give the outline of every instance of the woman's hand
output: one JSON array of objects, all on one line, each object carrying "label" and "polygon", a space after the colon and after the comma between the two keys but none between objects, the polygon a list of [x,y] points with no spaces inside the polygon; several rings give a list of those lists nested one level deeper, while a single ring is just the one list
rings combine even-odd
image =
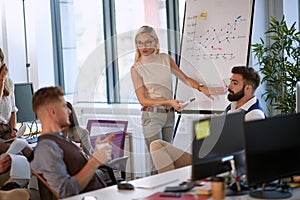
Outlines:
[{"label": "woman's hand", "polygon": [[199,86],[199,91],[201,92],[208,97],[213,100],[215,99],[210,95],[224,95],[225,93],[225,88],[223,87],[213,87],[201,86],[200,88]]},{"label": "woman's hand", "polygon": [[2,79],[3,81],[8,72],[8,69],[5,63],[4,62],[1,66],[0,71],[0,81]]},{"label": "woman's hand", "polygon": [[179,112],[183,111],[182,110],[182,107],[179,100],[170,100],[169,103],[169,105],[173,107],[173,108]]}]

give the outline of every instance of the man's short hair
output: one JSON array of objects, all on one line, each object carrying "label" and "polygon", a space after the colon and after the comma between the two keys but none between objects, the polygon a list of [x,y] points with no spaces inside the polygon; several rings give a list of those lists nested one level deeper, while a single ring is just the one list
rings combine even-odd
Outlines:
[{"label": "man's short hair", "polygon": [[37,91],[34,93],[32,101],[32,107],[33,111],[37,114],[37,112],[38,108],[50,102],[58,101],[58,99],[62,96],[64,96],[64,92],[60,86],[52,86],[48,87],[45,87],[41,88]]},{"label": "man's short hair", "polygon": [[245,84],[249,84],[253,86],[254,92],[256,90],[260,83],[260,76],[256,70],[251,67],[241,66],[234,66],[231,71],[231,73],[235,74],[239,74],[243,77]]}]

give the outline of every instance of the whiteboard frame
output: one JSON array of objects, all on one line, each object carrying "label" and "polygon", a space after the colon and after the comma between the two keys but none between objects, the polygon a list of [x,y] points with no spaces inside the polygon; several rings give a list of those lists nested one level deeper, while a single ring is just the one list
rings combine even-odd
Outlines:
[{"label": "whiteboard frame", "polygon": [[[252,32],[253,22],[254,12],[255,0],[248,0],[251,6],[253,7],[250,7],[250,15],[249,20],[250,18],[249,27],[249,35],[247,47],[246,63],[246,66],[248,66],[250,61],[251,40],[252,36]],[[224,109],[189,109],[188,107],[180,113],[187,114],[205,114],[220,113],[224,112],[226,106],[225,105]],[[183,41],[185,33],[185,29],[184,31],[186,20],[186,14],[187,10],[186,5],[187,7],[187,0],[185,3],[185,7],[183,25],[182,35],[181,39],[179,59],[179,67],[181,67],[181,65],[180,64],[182,59]],[[175,86],[174,99],[179,96],[178,93],[178,89],[179,81],[177,77],[176,79]],[[178,99],[181,100],[186,100],[184,99]],[[191,0],[194,1],[196,0]]]}]

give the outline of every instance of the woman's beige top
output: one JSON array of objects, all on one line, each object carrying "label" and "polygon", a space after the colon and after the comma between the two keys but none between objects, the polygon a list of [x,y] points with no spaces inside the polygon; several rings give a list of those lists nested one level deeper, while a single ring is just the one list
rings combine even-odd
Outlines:
[{"label": "woman's beige top", "polygon": [[134,66],[139,75],[142,77],[143,83],[135,83],[136,86],[144,85],[146,89],[146,94],[149,98],[153,99],[164,100],[169,99],[173,99],[172,94],[172,73],[170,63],[170,58],[168,54],[162,53],[158,54],[154,53],[148,56],[143,56],[136,62]]}]

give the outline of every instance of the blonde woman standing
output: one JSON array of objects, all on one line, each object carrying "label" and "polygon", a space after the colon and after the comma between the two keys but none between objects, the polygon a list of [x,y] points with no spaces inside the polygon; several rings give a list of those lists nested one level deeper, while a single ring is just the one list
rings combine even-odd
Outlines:
[{"label": "blonde woman standing", "polygon": [[149,26],[142,26],[137,32],[135,39],[136,51],[135,62],[131,68],[131,75],[136,95],[140,104],[142,105],[142,125],[145,141],[148,148],[151,142],[158,139],[161,139],[168,142],[172,142],[173,136],[173,130],[175,118],[174,110],[180,111],[184,108],[180,104],[180,100],[173,99],[172,88],[172,75],[174,75],[186,84],[202,93],[211,99],[211,95],[224,95],[224,88],[220,87],[209,88],[187,76],[184,72],[180,70],[173,59],[167,53],[160,53],[159,40],[155,30]]}]

